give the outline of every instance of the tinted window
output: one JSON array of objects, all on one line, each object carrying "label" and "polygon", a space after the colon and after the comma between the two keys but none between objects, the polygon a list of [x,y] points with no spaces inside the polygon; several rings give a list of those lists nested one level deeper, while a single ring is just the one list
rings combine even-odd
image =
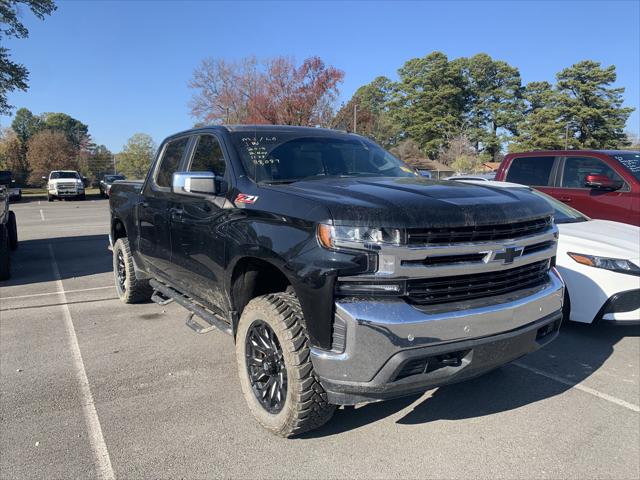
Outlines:
[{"label": "tinted window", "polygon": [[156,184],[161,187],[170,187],[171,185],[173,173],[177,170],[188,143],[188,137],[169,142],[166,146],[160,165],[156,175]]},{"label": "tinted window", "polygon": [[538,186],[548,186],[550,182],[551,171],[554,163],[555,157],[520,157],[513,159],[507,174],[506,181],[527,185]]},{"label": "tinted window", "polygon": [[216,137],[209,135],[203,135],[199,137],[197,147],[195,151],[189,171],[198,172],[211,172],[219,176],[224,176],[225,170],[225,163],[224,158],[220,144]]},{"label": "tinted window", "polygon": [[623,165],[636,179],[640,180],[640,152],[631,152],[627,153],[618,153],[611,156]]},{"label": "tinted window", "polygon": [[605,175],[615,181],[622,181],[622,179],[614,170],[601,160],[593,157],[568,157],[565,161],[562,179],[561,186],[565,188],[585,188],[585,180],[588,175]]},{"label": "tinted window", "polygon": [[261,130],[260,136],[245,132],[236,132],[231,134],[232,140],[241,158],[248,175],[259,182],[288,183],[311,177],[317,178],[338,177],[368,177],[377,176],[400,177],[416,177],[417,173],[374,143],[362,138],[343,135],[310,136],[307,132],[269,131]]}]

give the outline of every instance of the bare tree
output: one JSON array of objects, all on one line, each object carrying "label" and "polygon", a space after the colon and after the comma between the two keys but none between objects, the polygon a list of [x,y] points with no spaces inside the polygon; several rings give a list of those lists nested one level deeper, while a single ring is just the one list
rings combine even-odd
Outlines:
[{"label": "bare tree", "polygon": [[304,125],[329,125],[333,111],[332,107],[338,93],[338,84],[342,81],[344,73],[334,67],[325,65],[319,57],[308,58],[300,66],[296,66],[292,59],[285,57],[275,57],[260,64],[253,56],[238,62],[229,62],[219,59],[206,58],[195,71],[189,86],[195,91],[190,104],[192,116],[204,124],[239,123]]}]

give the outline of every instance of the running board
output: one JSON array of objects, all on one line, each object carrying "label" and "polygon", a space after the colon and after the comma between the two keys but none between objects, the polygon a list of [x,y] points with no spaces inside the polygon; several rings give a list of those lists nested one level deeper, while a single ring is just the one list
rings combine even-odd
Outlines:
[{"label": "running board", "polygon": [[151,298],[151,300],[155,303],[159,305],[164,306],[173,302],[175,300],[172,298],[168,298],[161,292],[157,290],[155,290]]},{"label": "running board", "polygon": [[[206,310],[172,288],[160,283],[152,278],[149,283],[154,290],[154,297],[158,295],[158,297],[166,299],[164,304],[174,301],[182,306],[189,311],[185,324],[197,333],[207,333],[213,329],[217,329],[230,335],[232,334],[231,326],[214,314]],[[196,321],[194,316],[198,317]]]}]

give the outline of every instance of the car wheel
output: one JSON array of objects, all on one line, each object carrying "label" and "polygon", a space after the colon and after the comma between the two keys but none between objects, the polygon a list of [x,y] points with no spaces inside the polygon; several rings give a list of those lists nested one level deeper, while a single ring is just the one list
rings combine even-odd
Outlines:
[{"label": "car wheel", "polygon": [[139,279],[137,278],[128,240],[126,237],[117,240],[113,248],[113,267],[116,289],[119,299],[124,303],[136,303],[148,300],[151,298],[153,291],[149,284],[148,280]]},{"label": "car wheel", "polygon": [[6,225],[0,225],[0,280],[8,280],[10,277],[10,241],[8,231]]},{"label": "car wheel", "polygon": [[288,437],[318,428],[331,419],[336,407],[328,403],[326,393],[319,382],[310,359],[310,351],[300,304],[295,295],[283,292],[256,297],[246,306],[239,321],[236,339],[236,356],[242,390],[250,410],[261,425],[276,435]]},{"label": "car wheel", "polygon": [[78,199],[79,200],[84,201],[86,198],[86,194],[81,194],[77,197]]},{"label": "car wheel", "polygon": [[54,199],[52,195],[48,195],[48,202],[53,202]]},{"label": "car wheel", "polygon": [[8,218],[7,227],[9,239],[9,245],[11,250],[16,250],[18,246],[18,236],[16,219],[14,211],[10,211]]}]

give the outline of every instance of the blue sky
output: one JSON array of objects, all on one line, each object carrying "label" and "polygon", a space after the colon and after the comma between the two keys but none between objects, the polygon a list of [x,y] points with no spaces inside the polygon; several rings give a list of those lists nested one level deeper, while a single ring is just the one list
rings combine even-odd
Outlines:
[{"label": "blue sky", "polygon": [[[452,58],[484,52],[518,67],[524,81],[554,80],[556,72],[580,60],[591,59],[617,66],[618,86],[626,87],[625,104],[640,109],[640,1],[634,1],[440,2],[282,2],[60,1],[56,13],[41,22],[25,11],[23,18],[30,31],[29,39],[5,41],[15,59],[27,65],[31,73],[30,91],[10,94],[9,101],[17,107],[27,107],[35,113],[61,110],[88,124],[94,140],[117,152],[132,134],[145,131],[157,140],[193,125],[187,104],[192,94],[187,85],[194,68],[207,56],[237,59],[252,55],[259,57],[289,55],[301,60],[314,54],[346,72],[340,98],[347,101],[356,89],[381,74],[395,78],[396,70],[407,60],[439,49]],[[628,130],[639,133],[640,123],[637,109],[628,122]],[[12,118],[0,116],[0,125],[8,126]]]}]

